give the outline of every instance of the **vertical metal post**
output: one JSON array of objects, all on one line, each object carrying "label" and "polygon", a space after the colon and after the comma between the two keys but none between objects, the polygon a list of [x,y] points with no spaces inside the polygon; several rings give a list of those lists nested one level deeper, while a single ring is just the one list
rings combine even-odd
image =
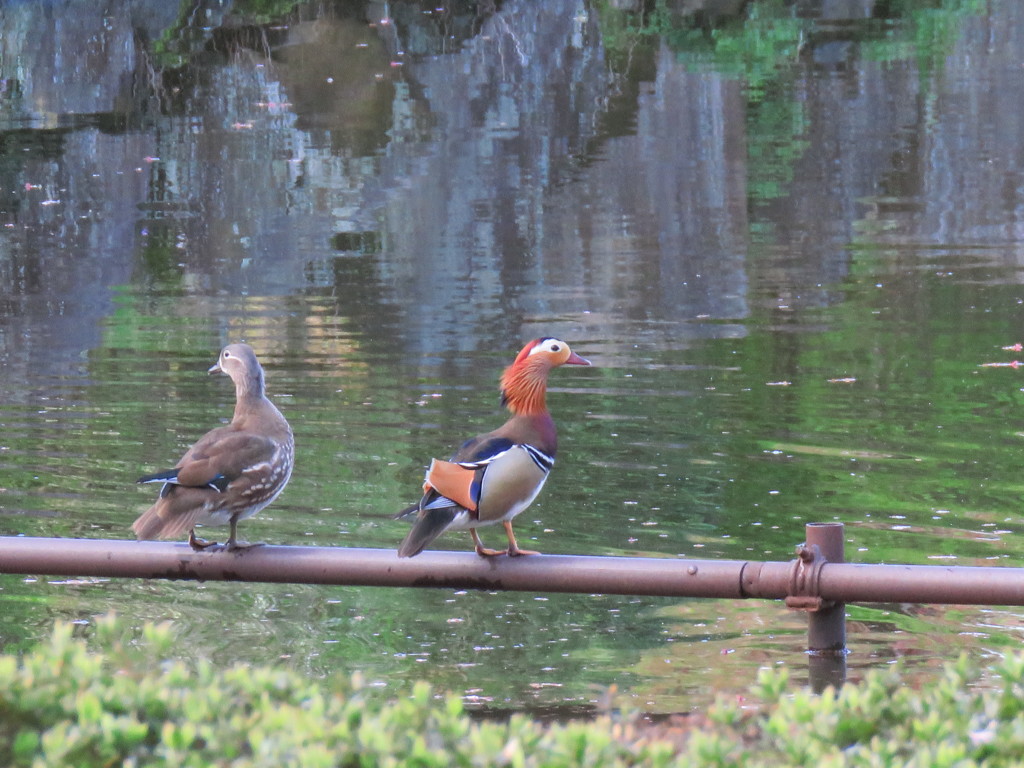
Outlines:
[{"label": "vertical metal post", "polygon": [[[846,641],[845,603],[830,603],[824,602],[820,608],[808,612],[809,619],[808,634],[808,650],[815,654],[846,653]],[[842,523],[807,523],[806,528],[806,547],[812,550],[817,547],[821,557],[829,563],[844,563],[844,527]]]},{"label": "vertical metal post", "polygon": [[[837,689],[845,683],[847,673],[845,603],[831,603],[821,600],[820,607],[808,611],[808,672],[809,682],[813,690],[820,693],[830,686]],[[844,527],[842,523],[811,523],[806,525],[806,539],[805,550],[815,553],[817,559],[833,563],[842,563],[844,559]],[[814,589],[819,588],[816,582]]]}]

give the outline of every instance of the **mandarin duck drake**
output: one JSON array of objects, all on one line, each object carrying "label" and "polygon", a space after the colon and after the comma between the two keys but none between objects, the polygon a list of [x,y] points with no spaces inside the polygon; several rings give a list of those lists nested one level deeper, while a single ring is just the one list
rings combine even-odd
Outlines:
[{"label": "mandarin duck drake", "polygon": [[289,482],[294,460],[294,441],[292,431],[286,419],[265,395],[264,372],[251,347],[240,343],[225,346],[209,374],[224,373],[232,379],[236,392],[236,403],[232,421],[207,433],[187,451],[174,468],[139,478],[138,483],[163,483],[158,501],[134,522],[132,528],[139,539],[171,538],[189,531],[189,545],[197,551],[216,544],[195,537],[196,524],[230,524],[230,535],[223,547],[228,551],[253,545],[236,540],[237,522],[255,514],[273,501]]},{"label": "mandarin duck drake", "polygon": [[[450,530],[469,530],[479,556],[538,554],[519,548],[511,526],[512,519],[530,505],[542,488],[554,462],[557,448],[556,428],[546,405],[546,390],[549,371],[561,365],[590,365],[589,361],[574,353],[564,341],[549,337],[534,340],[527,344],[501,376],[501,401],[513,415],[498,429],[466,441],[448,461],[433,459],[427,471],[420,501],[397,515],[403,517],[418,513],[413,527],[398,549],[399,557],[414,557],[443,532]],[[508,550],[491,550],[483,546],[476,528],[499,523],[503,524],[508,540]]]}]

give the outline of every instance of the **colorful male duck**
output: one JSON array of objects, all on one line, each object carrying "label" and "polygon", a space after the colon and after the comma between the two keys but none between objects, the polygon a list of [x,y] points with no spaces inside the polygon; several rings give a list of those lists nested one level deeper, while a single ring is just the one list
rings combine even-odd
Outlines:
[{"label": "colorful male duck", "polygon": [[223,548],[230,550],[253,546],[236,540],[236,528],[238,521],[252,516],[272,502],[286,486],[292,472],[294,456],[293,434],[286,419],[265,395],[264,372],[251,347],[241,343],[225,346],[209,373],[226,373],[236,385],[236,405],[231,423],[210,431],[191,447],[174,468],[143,477],[138,483],[163,482],[158,501],[137,519],[132,527],[139,539],[171,538],[189,531],[189,545],[197,551],[215,545],[195,536],[194,525],[230,524],[230,535]]},{"label": "colorful male duck", "polygon": [[[418,512],[414,526],[399,547],[399,557],[414,557],[444,531],[469,529],[479,556],[538,554],[518,547],[510,521],[530,505],[541,489],[554,462],[557,446],[556,428],[546,406],[546,386],[550,370],[561,365],[590,365],[589,361],[574,353],[564,341],[549,337],[534,340],[527,344],[501,377],[501,401],[513,414],[501,428],[466,441],[449,461],[432,460],[424,482],[424,495],[418,503],[400,513],[399,518]],[[507,550],[491,550],[482,545],[476,528],[502,522],[510,544]]]}]

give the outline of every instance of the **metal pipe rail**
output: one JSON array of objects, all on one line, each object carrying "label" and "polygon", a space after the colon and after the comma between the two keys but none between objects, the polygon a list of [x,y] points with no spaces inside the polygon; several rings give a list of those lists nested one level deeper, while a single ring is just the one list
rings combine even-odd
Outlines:
[{"label": "metal pipe rail", "polygon": [[788,562],[552,555],[482,558],[471,552],[428,551],[414,558],[400,560],[392,550],[265,545],[235,552],[191,550],[186,544],[119,540],[0,537],[0,573],[11,574],[238,581],[345,585],[617,594],[680,597],[789,599],[794,608],[817,609],[820,602],[898,602],[1024,606],[1024,568],[849,564],[816,558],[805,544],[798,559]]},{"label": "metal pipe rail", "polygon": [[[414,558],[398,558],[394,550],[266,545],[237,551],[193,551],[187,544],[117,540],[64,539],[0,537],[0,573],[14,574],[293,583],[394,587],[430,587],[458,589],[593,593],[688,597],[785,597],[791,564],[730,561],[548,555],[482,558],[471,552],[426,551]],[[744,588],[743,572],[752,565],[757,565],[757,577]]]}]

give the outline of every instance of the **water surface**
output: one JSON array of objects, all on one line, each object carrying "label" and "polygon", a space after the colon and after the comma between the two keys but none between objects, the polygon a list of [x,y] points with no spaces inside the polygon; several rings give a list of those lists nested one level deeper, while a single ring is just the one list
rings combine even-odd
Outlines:
[{"label": "water surface", "polygon": [[[541,497],[516,523],[522,544],[549,553],[789,560],[807,522],[844,521],[849,561],[1019,565],[1020,374],[1005,347],[1021,340],[1024,13],[1014,2],[864,3],[758,3],[691,16],[674,5],[543,4],[285,3],[271,14],[244,3],[208,2],[185,14],[146,2],[0,4],[0,534],[121,538],[155,493],[134,479],[173,462],[200,434],[230,416],[233,394],[227,380],[204,375],[223,343],[244,338],[259,351],[273,396],[296,431],[297,467],[285,495],[241,529],[244,536],[283,544],[396,547],[407,529],[390,515],[415,499],[425,463],[501,422],[496,378],[527,339],[556,334],[596,365],[555,371],[549,401],[560,429],[559,462]],[[133,621],[172,619],[184,657],[288,663],[317,675],[358,670],[395,693],[425,677],[479,707],[586,709],[606,701],[661,712],[704,706],[714,692],[744,688],[763,666],[785,664],[805,680],[804,618],[774,603],[560,595],[0,577],[0,641],[19,649],[61,618],[83,622],[114,608]],[[1021,642],[1019,609],[892,605],[850,607],[850,675],[906,657],[920,675],[964,650],[983,661]],[[469,536],[451,534],[438,544],[468,550]]]}]

